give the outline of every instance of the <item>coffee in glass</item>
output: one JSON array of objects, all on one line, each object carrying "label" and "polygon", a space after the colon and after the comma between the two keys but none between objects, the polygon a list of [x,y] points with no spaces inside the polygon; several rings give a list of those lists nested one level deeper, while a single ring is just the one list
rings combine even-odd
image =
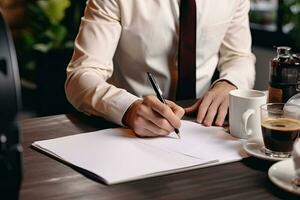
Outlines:
[{"label": "coffee in glass", "polygon": [[261,121],[262,133],[265,146],[265,153],[270,156],[275,157],[285,158],[286,157],[290,157],[293,149],[293,145],[294,141],[298,138],[300,131],[300,121],[298,117],[300,114],[298,109],[284,109],[285,104],[281,103],[270,103],[261,106]]}]

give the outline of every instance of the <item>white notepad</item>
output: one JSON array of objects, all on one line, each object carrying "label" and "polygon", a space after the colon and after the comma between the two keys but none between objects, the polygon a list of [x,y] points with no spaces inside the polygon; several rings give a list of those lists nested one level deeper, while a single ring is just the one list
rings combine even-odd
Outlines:
[{"label": "white notepad", "polygon": [[153,138],[139,138],[134,135],[131,130],[123,128],[108,129],[53,139],[33,142],[32,146],[39,149],[68,163],[92,173],[107,184],[114,184],[134,180],[198,168],[241,160],[242,158],[247,156],[242,150],[242,141],[232,137],[220,127],[205,127],[199,124],[188,121],[182,121],[182,125],[180,129],[182,139],[178,139],[174,132],[167,137]]}]

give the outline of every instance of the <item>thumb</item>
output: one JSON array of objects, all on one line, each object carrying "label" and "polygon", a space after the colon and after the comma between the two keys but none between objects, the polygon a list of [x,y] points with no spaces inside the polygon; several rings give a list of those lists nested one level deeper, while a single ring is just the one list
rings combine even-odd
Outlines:
[{"label": "thumb", "polygon": [[171,101],[167,100],[166,99],[167,103],[174,113],[175,115],[181,119],[184,115],[185,113],[184,109],[180,106]]}]

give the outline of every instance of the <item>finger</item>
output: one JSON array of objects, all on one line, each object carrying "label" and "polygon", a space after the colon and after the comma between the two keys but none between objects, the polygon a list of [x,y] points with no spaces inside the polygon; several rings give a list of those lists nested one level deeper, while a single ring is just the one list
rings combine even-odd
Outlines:
[{"label": "finger", "polygon": [[168,120],[171,125],[172,126],[176,128],[180,128],[181,124],[180,119],[178,116],[176,116],[174,112],[167,106],[166,105],[162,106],[157,105],[157,106],[152,107],[152,108],[167,120]]},{"label": "finger", "polygon": [[160,115],[156,113],[152,110],[146,115],[149,115],[144,117],[146,118],[154,124],[161,129],[166,130],[164,131],[170,132],[174,130],[174,128],[167,119],[164,118]]},{"label": "finger", "polygon": [[135,126],[134,131],[137,135],[144,137],[152,137],[163,136],[167,135],[172,131],[167,131],[163,129],[162,129],[151,122],[147,120],[143,119],[139,119],[139,126]]},{"label": "finger", "polygon": [[161,115],[163,117],[168,120],[173,127],[178,128],[179,128],[181,123],[179,118],[174,114],[172,110],[169,106],[164,104],[157,99],[157,98],[153,96],[149,96],[145,99],[144,103],[149,106],[155,111]]},{"label": "finger", "polygon": [[174,128],[171,129],[171,131],[168,131],[164,129],[149,121],[146,124],[145,129],[146,129],[151,132],[154,136],[165,136],[171,133],[171,132]]},{"label": "finger", "polygon": [[174,130],[174,127],[170,124],[168,120],[167,120],[157,113],[152,110],[151,107],[150,107],[143,105],[142,104],[137,112],[137,113],[139,116],[140,117],[151,122],[162,129],[163,129],[167,132],[170,132]]},{"label": "finger", "polygon": [[181,118],[180,119],[184,116],[185,112],[183,108],[175,103],[171,101],[167,100],[167,103],[177,117]]},{"label": "finger", "polygon": [[207,111],[205,118],[203,122],[204,125],[207,126],[211,126],[216,115],[218,111],[218,109],[222,101],[223,100],[218,99],[214,99],[216,100],[213,100]]},{"label": "finger", "polygon": [[219,108],[217,117],[215,122],[216,126],[222,126],[224,123],[225,118],[228,112],[229,102],[227,98],[220,106]]},{"label": "finger", "polygon": [[197,122],[202,123],[204,119],[208,109],[211,104],[213,99],[212,95],[208,94],[203,98],[203,99],[201,103],[200,104],[198,111],[197,118]]},{"label": "finger", "polygon": [[153,137],[157,136],[155,135],[150,131],[144,128],[142,129],[141,129],[134,131],[135,134],[140,137]]},{"label": "finger", "polygon": [[191,106],[186,108],[184,108],[186,114],[190,114],[197,111],[202,100],[203,99],[199,99],[198,101]]},{"label": "finger", "polygon": [[139,116],[138,115],[134,121],[132,129],[134,133],[138,136],[145,137],[152,137],[155,135],[152,132],[146,129],[145,128],[146,124],[145,126],[146,120]]}]

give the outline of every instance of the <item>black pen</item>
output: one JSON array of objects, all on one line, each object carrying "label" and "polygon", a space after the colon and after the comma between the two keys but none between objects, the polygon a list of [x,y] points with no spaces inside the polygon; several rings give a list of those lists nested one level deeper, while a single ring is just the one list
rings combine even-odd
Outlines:
[{"label": "black pen", "polygon": [[[148,77],[153,88],[155,92],[157,97],[162,103],[167,104],[164,98],[163,97],[162,92],[159,86],[156,82],[154,78],[150,72],[147,72]],[[177,135],[180,140],[180,133],[178,128],[174,128],[175,132]]]}]

